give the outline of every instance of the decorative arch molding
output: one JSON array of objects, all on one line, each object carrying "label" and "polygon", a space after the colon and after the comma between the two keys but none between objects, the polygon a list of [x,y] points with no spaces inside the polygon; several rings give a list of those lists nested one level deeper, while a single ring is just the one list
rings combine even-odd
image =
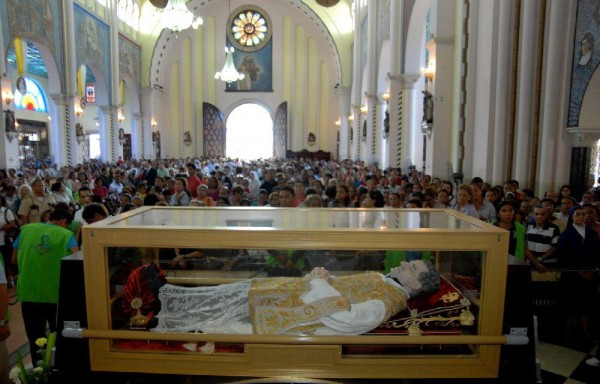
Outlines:
[{"label": "decorative arch molding", "polygon": [[[164,60],[168,57],[168,47],[172,44],[175,39],[176,34],[171,30],[163,29],[155,45],[151,60],[149,77],[151,86],[157,89],[163,89],[168,81],[168,68],[166,67],[168,60]],[[294,7],[305,15],[307,19],[311,21],[325,39],[328,47],[334,58],[337,74],[337,78],[336,82],[341,82],[342,76],[340,55],[335,41],[324,23],[318,15],[306,4],[300,0],[285,0],[289,5]],[[206,8],[214,3],[218,3],[218,0],[191,0],[187,5],[189,9],[195,12]],[[429,4],[429,0],[425,1]]]},{"label": "decorative arch molding", "polygon": [[[62,77],[57,62],[51,50],[45,46],[43,42],[39,40],[33,34],[24,31],[21,35],[22,40],[28,40],[36,46],[45,64],[48,75],[48,87],[45,91],[47,95],[63,93],[64,84],[60,81],[64,78]],[[9,44],[14,44],[14,41]]]},{"label": "decorative arch molding", "polygon": [[404,67],[404,73],[420,73],[420,69],[422,65],[421,59],[423,56],[423,51],[425,47],[423,36],[425,29],[427,14],[431,5],[431,0],[419,0],[414,3],[410,18],[406,42],[405,60]]}]

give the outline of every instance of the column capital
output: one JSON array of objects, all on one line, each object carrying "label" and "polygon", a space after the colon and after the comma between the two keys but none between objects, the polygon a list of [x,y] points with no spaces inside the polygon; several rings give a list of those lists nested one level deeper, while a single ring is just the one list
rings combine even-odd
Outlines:
[{"label": "column capital", "polygon": [[133,113],[132,115],[135,120],[142,120],[144,116],[143,115],[142,113]]},{"label": "column capital", "polygon": [[600,128],[582,128],[577,127],[573,128],[567,128],[567,131],[571,137],[573,147],[591,147],[595,145],[598,140],[600,140]]},{"label": "column capital", "polygon": [[335,94],[339,96],[350,96],[351,94],[351,88],[349,87],[341,87],[341,86],[335,89]]},{"label": "column capital", "polygon": [[392,83],[399,83],[403,89],[414,89],[416,86],[416,82],[421,78],[421,74],[397,74],[387,73],[387,79]]},{"label": "column capital", "polygon": [[367,99],[367,101],[372,101],[370,102],[376,103],[378,96],[376,94],[372,94],[365,92],[364,95],[365,99]]},{"label": "column capital", "polygon": [[49,94],[50,98],[53,100],[56,105],[65,105],[67,102],[67,96],[64,94]]},{"label": "column capital", "polygon": [[117,111],[119,107],[115,106],[109,105],[107,106],[99,106],[98,108],[105,114],[111,114]]}]

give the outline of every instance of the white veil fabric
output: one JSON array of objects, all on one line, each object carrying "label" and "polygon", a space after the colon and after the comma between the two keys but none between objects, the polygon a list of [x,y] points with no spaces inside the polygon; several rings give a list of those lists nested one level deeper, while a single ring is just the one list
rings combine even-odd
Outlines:
[{"label": "white veil fabric", "polygon": [[161,312],[157,315],[158,324],[152,331],[159,332],[193,332],[239,334],[252,334],[252,328],[249,317],[248,297],[251,281],[247,280],[240,282],[216,286],[200,287],[183,287],[167,284],[162,287],[159,292],[159,298],[161,302]]}]

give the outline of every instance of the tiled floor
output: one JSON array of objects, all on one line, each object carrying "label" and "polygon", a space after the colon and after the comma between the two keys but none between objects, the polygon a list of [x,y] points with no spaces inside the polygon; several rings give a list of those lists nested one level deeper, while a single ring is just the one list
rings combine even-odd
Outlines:
[{"label": "tiled floor", "polygon": [[[600,367],[590,367],[585,364],[585,360],[595,353],[598,345],[586,345],[585,343],[569,344],[561,342],[551,343],[540,341],[538,346],[537,355],[541,368],[542,384],[600,384]],[[136,384],[161,384],[165,383],[174,384],[235,383],[272,383],[277,381],[261,379],[252,379],[244,380],[232,378],[168,376],[162,375],[123,375],[97,374],[93,379],[93,383]],[[31,362],[27,340],[23,326],[20,304],[16,299],[15,289],[9,289],[12,316],[11,323],[11,336],[7,342],[11,364],[15,364],[17,357],[17,350],[21,353],[26,364]],[[462,383],[501,383],[502,380],[388,380],[378,382],[406,384]],[[357,380],[316,380],[317,383],[373,383],[373,381]],[[297,379],[290,379],[283,381],[290,383],[307,382]],[[509,384],[520,384],[513,381]]]}]

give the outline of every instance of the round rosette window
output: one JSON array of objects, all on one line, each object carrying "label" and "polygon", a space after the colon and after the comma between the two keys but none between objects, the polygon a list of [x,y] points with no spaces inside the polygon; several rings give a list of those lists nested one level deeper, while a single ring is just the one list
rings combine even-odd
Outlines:
[{"label": "round rosette window", "polygon": [[255,6],[245,6],[237,9],[230,15],[229,22],[228,36],[231,43],[238,49],[245,52],[253,52],[262,48],[271,39],[271,24],[268,15],[261,9]]}]

